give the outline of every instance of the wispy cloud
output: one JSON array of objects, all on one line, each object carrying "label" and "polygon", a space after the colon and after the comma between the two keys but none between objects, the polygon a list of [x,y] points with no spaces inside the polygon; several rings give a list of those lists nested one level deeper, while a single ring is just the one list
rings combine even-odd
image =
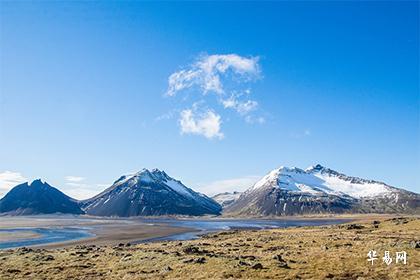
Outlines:
[{"label": "wispy cloud", "polygon": [[93,197],[98,194],[100,190],[96,188],[92,188],[92,186],[85,185],[83,184],[79,184],[81,185],[73,186],[70,188],[65,188],[61,191],[67,195],[73,198],[80,200],[87,199]]},{"label": "wispy cloud", "polygon": [[84,177],[74,176],[66,176],[65,179],[66,181],[71,182],[80,182],[86,179]]},{"label": "wispy cloud", "polygon": [[169,80],[169,86],[166,94],[169,96],[174,96],[180,91],[194,86],[198,86],[204,94],[211,92],[221,94],[225,92],[222,80],[223,76],[231,73],[240,78],[247,80],[258,78],[260,75],[259,62],[259,57],[245,57],[234,54],[223,55],[217,54],[215,55],[202,55],[187,69],[183,69],[170,75]]},{"label": "wispy cloud", "polygon": [[107,184],[91,184],[87,182],[85,177],[77,176],[67,176],[63,179],[65,179],[65,183],[62,190],[63,192],[73,198],[80,200],[90,198],[102,191],[106,187],[111,186]]},{"label": "wispy cloud", "polygon": [[197,189],[199,191],[211,196],[219,193],[226,192],[240,191],[244,191],[250,187],[261,178],[261,176],[252,175],[246,176],[238,178],[233,178],[229,179],[219,180],[207,183],[198,184]]},{"label": "wispy cloud", "polygon": [[24,182],[29,181],[22,174],[18,172],[9,171],[5,171],[0,173],[0,198],[4,195],[11,189],[15,186]]},{"label": "wispy cloud", "polygon": [[[168,88],[165,95],[171,97],[178,95],[182,92],[189,92],[193,91],[200,99],[200,103],[194,103],[191,109],[183,109],[179,111],[179,121],[182,134],[193,134],[202,135],[209,139],[213,138],[222,139],[224,134],[221,132],[222,116],[215,108],[208,108],[208,104],[206,101],[210,95],[215,96],[220,108],[234,110],[249,123],[262,123],[262,117],[251,116],[251,113],[257,110],[259,105],[257,101],[250,98],[251,92],[250,88],[242,86],[261,77],[261,73],[258,57],[246,57],[235,54],[217,54],[213,55],[202,55],[197,58],[193,64],[170,75],[168,82]],[[173,116],[171,115],[161,115],[157,120],[165,119]],[[189,95],[185,94],[183,100]],[[198,109],[202,113],[197,113]]]},{"label": "wispy cloud", "polygon": [[224,136],[220,130],[221,126],[221,116],[209,109],[201,113],[197,113],[195,109],[186,109],[181,112],[179,122],[181,129],[181,134],[191,134],[202,135],[209,139],[216,138],[221,140]]},{"label": "wispy cloud", "polygon": [[230,97],[225,99],[221,100],[222,105],[226,108],[234,109],[236,111],[241,115],[244,116],[257,109],[258,105],[258,102],[254,100],[248,99],[244,100],[240,100],[240,95],[236,94],[232,94]]}]

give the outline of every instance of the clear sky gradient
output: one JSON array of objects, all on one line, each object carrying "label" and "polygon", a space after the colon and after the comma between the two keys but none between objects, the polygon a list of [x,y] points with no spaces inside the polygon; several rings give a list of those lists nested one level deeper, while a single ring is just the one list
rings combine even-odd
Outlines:
[{"label": "clear sky gradient", "polygon": [[[5,180],[41,178],[69,194],[79,198],[87,197],[102,190],[122,175],[142,169],[158,167],[194,189],[210,194],[227,189],[240,189],[280,165],[304,167],[319,163],[346,174],[383,181],[392,185],[420,192],[419,2],[344,2],[196,3],[45,2],[39,3],[1,1],[0,6],[0,172]],[[258,61],[259,72],[257,79],[247,80],[230,75],[222,78],[231,92],[248,87],[258,107],[253,113],[265,121],[247,122],[244,115],[222,107],[215,93],[203,94],[198,87],[192,87],[180,95],[168,98],[168,78],[175,72],[190,68],[202,57],[229,54]],[[207,138],[200,134],[181,133],[179,113],[198,101],[220,117],[219,124],[223,137]]]}]

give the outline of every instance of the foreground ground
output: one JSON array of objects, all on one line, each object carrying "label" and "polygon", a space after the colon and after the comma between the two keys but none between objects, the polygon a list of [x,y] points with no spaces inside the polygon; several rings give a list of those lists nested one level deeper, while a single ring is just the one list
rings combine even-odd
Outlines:
[{"label": "foreground ground", "polygon": [[[22,249],[0,251],[0,279],[230,279],[419,279],[420,271],[420,219],[412,217],[402,218],[375,217],[375,221],[370,219],[349,224],[332,226],[295,228],[255,231],[223,232],[206,236],[198,240],[165,242],[135,245],[123,244],[112,246],[81,245],[57,249]],[[407,254],[407,264],[396,263],[395,254],[404,250]],[[367,254],[371,250],[377,251],[377,258],[372,265],[368,260]],[[389,251],[392,262],[388,265],[382,261],[385,251]]]}]

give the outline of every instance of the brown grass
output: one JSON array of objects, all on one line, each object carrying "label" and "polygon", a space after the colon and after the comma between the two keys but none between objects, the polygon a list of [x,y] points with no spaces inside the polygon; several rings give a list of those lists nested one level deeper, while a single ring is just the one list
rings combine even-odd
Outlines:
[{"label": "brown grass", "polygon": [[[420,239],[420,218],[381,218],[375,217],[381,222],[376,227],[369,218],[361,222],[362,228],[345,225],[293,228],[256,231],[223,232],[206,236],[198,240],[150,243],[133,246],[95,246],[83,245],[51,250],[40,249],[28,250],[23,249],[0,251],[0,279],[178,279],[405,279],[419,279],[420,271],[420,251],[415,245]],[[408,264],[395,264],[395,253],[399,251],[406,251],[408,255]],[[368,250],[377,250],[379,259],[372,266],[367,260]],[[385,250],[390,251],[394,261],[388,266],[381,261]]]}]

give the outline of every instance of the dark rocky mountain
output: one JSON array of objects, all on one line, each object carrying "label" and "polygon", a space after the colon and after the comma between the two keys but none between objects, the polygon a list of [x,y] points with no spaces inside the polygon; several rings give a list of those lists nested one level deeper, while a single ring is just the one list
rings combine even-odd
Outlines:
[{"label": "dark rocky mountain", "polygon": [[150,170],[144,169],[133,175],[123,176],[116,181],[112,186],[96,196],[81,203],[82,207],[89,215],[106,216],[123,216],[121,217],[136,216],[171,215],[203,215],[208,214],[215,215],[219,215],[221,211],[221,206],[216,202],[210,198],[202,194],[196,192],[185,186],[179,181],[172,178],[163,171],[156,169]]},{"label": "dark rocky mountain", "polygon": [[348,176],[320,165],[316,165],[304,170],[297,168],[291,168],[283,167],[273,170],[245,192],[237,200],[225,208],[225,214],[261,216],[276,215],[321,214],[328,213],[395,213],[420,214],[420,195],[415,193],[387,185],[381,182]]},{"label": "dark rocky mountain", "polygon": [[0,201],[0,213],[15,215],[49,214],[56,213],[81,214],[84,213],[79,206],[77,201],[69,197],[57,189],[38,179],[32,182],[31,184],[25,183],[18,185],[8,192]]},{"label": "dark rocky mountain", "polygon": [[235,191],[233,192],[228,192],[220,193],[216,195],[212,196],[212,199],[219,203],[219,204],[224,208],[228,206],[238,199],[242,192]]}]

